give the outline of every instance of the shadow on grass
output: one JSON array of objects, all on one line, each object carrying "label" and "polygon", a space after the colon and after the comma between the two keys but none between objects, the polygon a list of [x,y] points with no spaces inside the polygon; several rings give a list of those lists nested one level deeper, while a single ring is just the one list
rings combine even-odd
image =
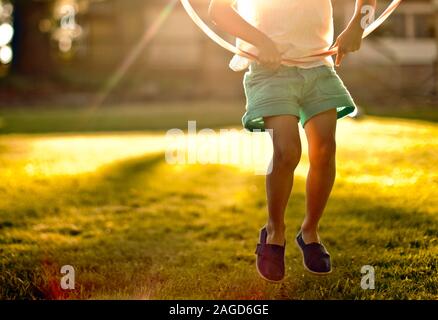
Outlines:
[{"label": "shadow on grass", "polygon": [[[50,196],[34,199],[43,203],[40,208],[59,207],[58,211],[36,209],[34,216],[24,217],[27,223],[6,227],[9,231],[20,228],[25,230],[20,242],[15,243],[4,238],[0,269],[2,299],[20,298],[50,299],[87,298],[218,298],[350,298],[367,297],[350,279],[360,279],[359,266],[370,263],[386,269],[397,277],[405,274],[394,267],[412,263],[413,256],[402,256],[400,249],[406,249],[410,255],[437,245],[432,240],[438,235],[436,219],[424,213],[399,206],[382,206],[378,198],[332,196],[332,214],[324,219],[324,240],[333,252],[343,252],[335,256],[337,270],[333,276],[320,280],[309,276],[289,278],[282,286],[269,286],[258,279],[254,271],[253,247],[257,230],[253,227],[265,218],[265,210],[260,199],[264,199],[264,190],[246,191],[249,195],[229,204],[225,200],[235,195],[231,177],[242,174],[226,168],[217,168],[221,181],[210,175],[212,168],[207,166],[184,172],[172,171],[162,163],[163,155],[126,160],[103,168],[95,174],[62,179],[45,190]],[[74,266],[77,274],[77,288],[70,293],[59,290],[60,266],[69,264]],[[388,282],[383,282],[381,289],[389,297],[401,296],[400,288],[388,289]],[[436,260],[427,255],[427,261],[415,261],[415,267],[431,266]],[[206,187],[197,180],[202,174],[213,190],[205,195]],[[303,202],[303,179],[296,179],[300,189],[294,192]],[[216,194],[215,185],[222,185],[229,193],[221,197]],[[294,262],[301,257],[288,246],[288,251]],[[288,273],[301,273],[301,265],[297,263]],[[424,282],[429,273],[417,274],[418,283]],[[262,179],[247,176],[247,180],[260,184]],[[40,233],[35,237],[25,238],[32,232]],[[19,195],[26,204],[27,193]],[[437,287],[430,285],[422,290],[433,290]],[[297,223],[301,217],[287,218]],[[296,202],[292,202],[290,209],[296,208]],[[20,245],[30,245],[21,250]],[[19,234],[12,239],[20,240]],[[55,198],[63,200],[54,203]]]},{"label": "shadow on grass", "polygon": [[[0,237],[0,242],[4,246],[0,251],[4,256],[0,268],[0,285],[2,298],[44,298],[49,299],[64,298],[66,293],[55,289],[59,286],[59,269],[62,264],[56,263],[59,257],[81,254],[84,259],[69,259],[71,263],[78,260],[91,262],[97,258],[101,261],[111,261],[115,256],[109,247],[107,251],[103,250],[97,246],[103,238],[99,236],[95,244],[89,245],[90,241],[95,235],[86,233],[87,229],[95,229],[100,230],[105,228],[105,222],[114,218],[110,214],[119,215],[124,212],[119,204],[127,204],[126,194],[139,178],[147,179],[147,173],[152,171],[164,159],[162,154],[151,157],[144,157],[123,161],[103,167],[94,174],[55,178],[42,190],[42,194],[33,194],[22,190],[15,200],[16,206],[0,211],[1,215],[0,225],[2,230],[10,231],[14,229],[22,229],[27,232],[33,232],[35,226],[41,225],[45,219],[49,219],[49,223],[38,232],[49,235],[58,234],[75,239],[80,239],[82,243],[64,247],[56,243],[56,237],[51,241],[43,241],[47,246],[40,246],[41,239],[18,234],[7,238],[7,233]],[[69,221],[77,221],[75,215],[94,215],[99,215],[100,219],[87,221],[83,228],[79,228]],[[124,241],[111,241],[113,235],[103,232],[105,239],[104,243],[116,245]],[[10,248],[18,244],[28,244],[30,249],[16,252]],[[108,213],[95,211],[96,206],[107,206],[114,212]],[[57,285],[52,284],[56,275]]]}]

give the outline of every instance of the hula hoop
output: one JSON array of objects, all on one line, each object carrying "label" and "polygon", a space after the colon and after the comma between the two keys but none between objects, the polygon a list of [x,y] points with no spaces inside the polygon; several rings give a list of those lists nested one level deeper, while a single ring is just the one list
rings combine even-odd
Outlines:
[{"label": "hula hoop", "polygon": [[[217,34],[202,20],[193,8],[189,0],[179,0],[189,16],[198,27],[213,41],[223,48],[233,53],[252,60],[258,60],[257,56],[248,52],[242,50],[225,40]],[[365,29],[362,38],[366,38],[387,20],[387,19],[396,9],[403,0],[393,0],[381,15],[381,16],[377,19]],[[337,46],[332,48],[322,53],[299,58],[300,59],[318,57],[325,57],[335,55],[338,50]],[[295,64],[300,61],[285,59],[281,62],[284,64]]]}]

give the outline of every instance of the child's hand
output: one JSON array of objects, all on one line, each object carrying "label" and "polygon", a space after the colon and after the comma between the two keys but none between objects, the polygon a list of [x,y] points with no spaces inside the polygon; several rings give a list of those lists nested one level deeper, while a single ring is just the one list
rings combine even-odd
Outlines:
[{"label": "child's hand", "polygon": [[281,65],[282,59],[281,55],[277,48],[275,44],[271,39],[267,38],[263,43],[262,45],[257,48],[259,49],[258,62],[263,66],[273,70],[277,70]]},{"label": "child's hand", "polygon": [[335,43],[332,47],[338,46],[338,52],[336,58],[336,66],[340,66],[341,63],[346,54],[357,51],[360,49],[362,41],[362,37],[364,30],[358,25],[351,25],[339,35]]}]

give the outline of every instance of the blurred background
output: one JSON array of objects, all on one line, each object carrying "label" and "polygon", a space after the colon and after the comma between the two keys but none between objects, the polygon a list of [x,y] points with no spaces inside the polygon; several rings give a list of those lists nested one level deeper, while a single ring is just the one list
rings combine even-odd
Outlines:
[{"label": "blurred background", "polygon": [[[194,25],[177,0],[0,0],[0,299],[115,299],[438,299],[438,181],[438,2],[430,0],[405,0],[390,18],[364,42],[361,51],[348,56],[338,71],[360,107],[360,113],[354,118],[341,119],[338,125],[338,164],[337,181],[321,225],[321,235],[334,257],[335,272],[329,277],[316,279],[303,271],[300,253],[292,246],[287,247],[288,278],[282,286],[271,286],[260,280],[255,270],[253,253],[258,231],[266,219],[264,176],[257,176],[244,162],[171,165],[164,160],[167,146],[166,131],[173,128],[187,129],[188,120],[196,120],[198,129],[240,128],[245,105],[241,74],[227,68],[232,55],[214,44]],[[308,167],[306,143],[302,129],[303,158],[295,174],[295,184],[286,219],[291,238],[300,224],[305,210],[305,183]],[[354,0],[334,0],[336,33],[340,33],[353,14]],[[72,264],[76,273],[76,288],[68,292],[60,288],[60,267]],[[360,286],[361,268],[364,264],[376,267],[376,290],[362,290]],[[203,146],[217,146],[216,141],[242,152],[249,146],[232,135],[224,140],[203,141]],[[207,21],[208,0],[190,0],[198,13]],[[253,159],[263,159],[261,141],[255,140]],[[390,1],[379,0],[379,15]]]},{"label": "blurred background", "polygon": [[[95,103],[118,104],[138,102],[144,104],[153,100],[169,100],[217,98],[237,100],[243,104],[242,74],[232,72],[226,67],[231,55],[219,48],[196,27],[176,1],[168,3],[162,0],[67,0],[15,1],[1,0],[0,8],[0,103],[3,108],[18,105],[62,105],[83,106]],[[438,36],[435,31],[438,19],[438,4],[432,0],[405,0],[401,6],[386,23],[367,39],[359,53],[350,56],[339,71],[358,102],[372,113],[412,115],[416,117],[422,112],[434,118],[433,110],[438,97]],[[349,20],[355,4],[348,0],[334,0],[336,29],[338,34]],[[208,0],[193,0],[192,3],[202,17],[206,17]],[[390,1],[378,1],[380,12]],[[106,94],[103,100],[102,91]]]}]

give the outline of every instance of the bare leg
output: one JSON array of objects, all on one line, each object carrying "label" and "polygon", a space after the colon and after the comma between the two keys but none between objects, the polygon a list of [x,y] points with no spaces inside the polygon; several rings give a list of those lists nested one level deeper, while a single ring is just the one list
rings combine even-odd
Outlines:
[{"label": "bare leg", "polygon": [[305,128],[307,138],[309,146],[309,154],[310,168],[307,179],[306,190],[306,207],[307,211],[306,216],[302,225],[303,239],[306,243],[319,242],[318,229],[319,221],[325,208],[335,180],[336,172],[336,161],[335,157],[336,151],[336,143],[335,139],[337,118],[336,117],[336,110],[333,109],[315,116],[306,123]]},{"label": "bare leg", "polygon": [[267,225],[267,230],[268,234],[267,241],[268,244],[275,244],[283,246],[285,239],[285,228],[284,217],[286,208],[292,188],[294,175],[294,171],[299,162],[301,155],[301,145],[298,128],[298,120],[295,116],[284,115],[282,116],[269,117],[264,120],[266,129],[273,129],[273,143],[274,149],[272,173],[267,176],[266,181],[267,199],[268,203],[269,217]]}]

